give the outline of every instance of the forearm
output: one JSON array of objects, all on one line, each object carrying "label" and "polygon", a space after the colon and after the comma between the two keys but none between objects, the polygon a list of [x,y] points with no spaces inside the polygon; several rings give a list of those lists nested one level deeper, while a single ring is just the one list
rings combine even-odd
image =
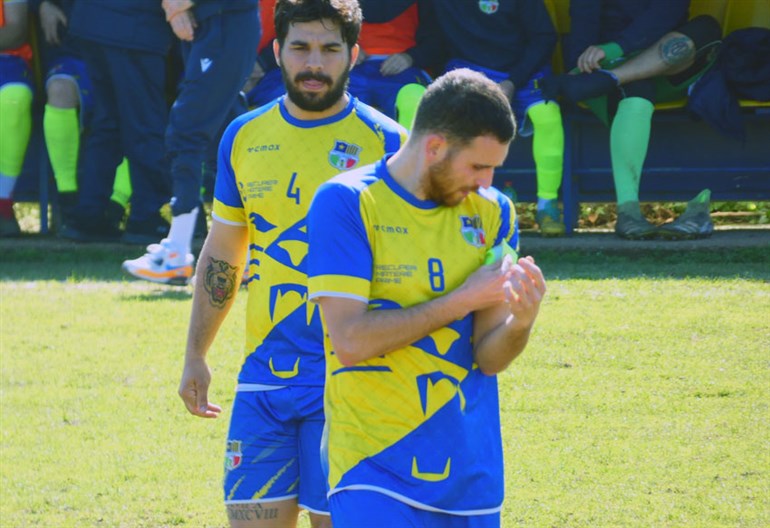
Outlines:
[{"label": "forearm", "polygon": [[216,241],[215,237],[209,236],[200,255],[196,271],[192,310],[187,339],[186,355],[190,358],[205,358],[208,350],[234,302],[241,280],[245,255],[246,242],[235,244],[226,244]]},{"label": "forearm", "polygon": [[506,369],[514,359],[520,355],[526,347],[531,331],[532,325],[518,325],[513,316],[509,315],[507,319],[489,332],[474,345],[474,359],[482,372],[488,375],[496,374]]},{"label": "forearm", "polygon": [[[407,346],[469,313],[459,294],[453,292],[425,303],[402,309],[363,310],[357,314],[347,313],[339,315],[338,320],[344,320],[344,324],[329,324],[329,332],[334,348],[335,353],[344,365],[349,366],[389,353]],[[326,304],[336,302],[332,297],[321,300],[325,315],[329,312]]]}]

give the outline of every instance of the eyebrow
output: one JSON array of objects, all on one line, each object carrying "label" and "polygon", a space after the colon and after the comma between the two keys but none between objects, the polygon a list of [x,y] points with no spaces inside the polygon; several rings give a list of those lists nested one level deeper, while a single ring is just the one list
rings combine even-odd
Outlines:
[{"label": "eyebrow", "polygon": [[[342,47],[342,42],[337,40],[333,40],[333,41],[321,43],[321,47]],[[309,45],[310,43],[308,40],[296,39],[289,42],[289,45]]]}]

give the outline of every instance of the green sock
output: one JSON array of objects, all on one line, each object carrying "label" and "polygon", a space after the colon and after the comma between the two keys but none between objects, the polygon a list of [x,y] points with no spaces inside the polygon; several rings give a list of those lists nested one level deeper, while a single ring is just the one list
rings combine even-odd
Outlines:
[{"label": "green sock", "polygon": [[402,87],[397,94],[396,103],[396,107],[397,121],[408,130],[411,130],[413,122],[419,102],[423,94],[426,90],[425,86],[413,82]]},{"label": "green sock", "polygon": [[12,189],[14,181],[21,172],[31,132],[31,114],[32,92],[28,86],[18,83],[4,85],[0,90],[0,174],[5,181],[2,184],[4,195],[7,188]]},{"label": "green sock", "polygon": [[46,104],[43,120],[44,135],[47,149],[59,193],[74,192],[78,190],[77,179],[77,170],[80,140],[80,132],[77,108],[59,108]]},{"label": "green sock", "polygon": [[636,97],[623,99],[620,103],[610,130],[610,149],[614,182],[618,204],[623,204],[629,202],[639,202],[639,191],[642,168],[646,157],[649,141],[651,120],[654,109],[654,105],[648,100]]},{"label": "green sock", "polygon": [[111,196],[111,200],[120,204],[125,208],[129,202],[132,192],[130,177],[130,173],[128,160],[124,158],[123,162],[118,167],[116,171],[115,180],[113,187],[113,192]]},{"label": "green sock", "polygon": [[533,157],[536,165],[537,181],[537,199],[550,200],[556,200],[562,180],[564,149],[564,130],[559,106],[554,103],[542,103],[529,108],[528,115],[534,127],[533,144]]}]

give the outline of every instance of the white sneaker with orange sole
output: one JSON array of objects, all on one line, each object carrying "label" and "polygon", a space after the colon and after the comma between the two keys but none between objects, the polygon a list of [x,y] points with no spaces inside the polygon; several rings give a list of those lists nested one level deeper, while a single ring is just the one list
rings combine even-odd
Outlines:
[{"label": "white sneaker with orange sole", "polygon": [[123,261],[122,269],[134,277],[152,282],[170,285],[181,286],[187,285],[193,275],[194,256],[190,253],[183,254],[172,247],[168,239],[163,239],[160,243],[147,246],[147,253],[136,259]]}]

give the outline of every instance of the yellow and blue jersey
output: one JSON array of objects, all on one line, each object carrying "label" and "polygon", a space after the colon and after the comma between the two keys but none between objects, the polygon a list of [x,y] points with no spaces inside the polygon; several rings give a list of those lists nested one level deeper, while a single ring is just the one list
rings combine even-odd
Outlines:
[{"label": "yellow and blue jersey", "polygon": [[306,259],[308,246],[306,217],[310,202],[318,186],[342,171],[373,162],[388,152],[396,151],[406,136],[406,130],[375,110],[352,98],[343,111],[328,118],[316,120],[298,120],[289,115],[281,97],[269,104],[240,116],[229,125],[220,143],[217,176],[214,195],[213,218],[227,224],[248,226],[249,237],[248,270],[247,332],[244,361],[239,376],[239,384],[322,386],[324,381],[324,364],[321,322],[317,307],[307,303]]},{"label": "yellow and blue jersey", "polygon": [[[500,511],[503,499],[503,467],[496,377],[483,375],[473,361],[472,313],[399,350],[347,367],[338,360],[327,335],[325,343],[327,364],[325,400],[328,434],[326,447],[330,495],[343,490],[368,490],[383,493],[418,508],[462,515],[478,515]],[[478,190],[454,207],[441,206],[431,201],[420,201],[403,189],[388,173],[385,158],[376,164],[340,175],[319,188],[308,216],[310,243],[308,274],[311,300],[330,295],[367,302],[370,310],[400,309],[423,303],[455,289],[482,264],[487,250],[506,239],[512,247],[519,247],[515,210],[510,200],[494,188]]]}]

